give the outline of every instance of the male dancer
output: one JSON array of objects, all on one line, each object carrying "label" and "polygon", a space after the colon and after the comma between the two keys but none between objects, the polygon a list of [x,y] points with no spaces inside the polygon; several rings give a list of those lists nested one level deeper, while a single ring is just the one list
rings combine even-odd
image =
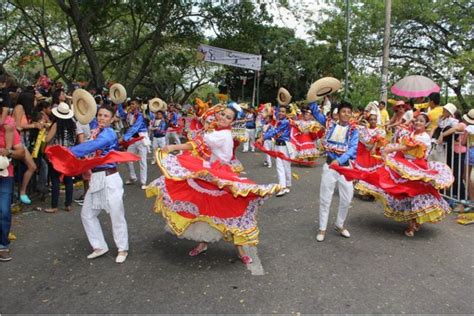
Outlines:
[{"label": "male dancer", "polygon": [[[143,136],[144,138],[135,142],[128,147],[127,151],[136,154],[140,156],[140,181],[142,189],[146,189],[147,175],[147,159],[148,147],[147,143],[150,143],[148,136],[148,130],[146,122],[138,106],[138,102],[135,98],[130,101],[129,112],[127,115],[127,121],[130,127],[124,135],[122,140],[128,141],[132,138]],[[129,179],[124,183],[127,185],[135,183],[137,178],[134,167],[133,162],[128,162],[127,164],[129,171]]]},{"label": "male dancer", "polygon": [[[93,168],[89,186],[84,199],[84,203],[81,212],[81,218],[89,241],[94,250],[87,258],[92,259],[99,257],[108,252],[108,247],[105,241],[98,216],[103,208],[111,216],[113,234],[115,243],[118,249],[118,254],[116,258],[116,263],[122,263],[127,259],[129,245],[128,242],[128,232],[127,225],[124,214],[123,195],[123,183],[116,167],[116,163],[109,163]],[[101,106],[97,115],[97,119],[99,127],[92,132],[91,140],[69,148],[76,157],[81,158],[90,154],[100,151],[102,156],[118,148],[118,143],[116,134],[110,126],[114,113],[113,109],[109,106]]]},{"label": "male dancer", "polygon": [[168,127],[166,131],[166,145],[170,145],[170,141],[173,137],[175,144],[181,144],[181,142],[177,132],[178,130],[178,124],[179,116],[177,112],[176,106],[174,104],[170,104],[168,108],[168,110],[169,110],[167,123]]},{"label": "male dancer", "polygon": [[[276,151],[280,152],[286,157],[290,158],[289,152],[286,143],[290,141],[290,125],[289,121],[287,117],[287,108],[281,105],[278,112],[278,119],[276,127],[271,127],[264,133],[263,138],[265,140],[270,140],[271,138],[275,138],[275,145]],[[291,162],[278,157],[276,159],[276,166],[279,182],[282,189],[275,195],[280,197],[290,192],[291,184]]]},{"label": "male dancer", "polygon": [[[359,134],[357,129],[348,122],[352,116],[352,105],[347,102],[342,102],[338,107],[338,120],[328,122],[327,129],[322,144],[327,156],[326,162],[323,167],[323,172],[321,177],[319,219],[319,231],[317,235],[317,242],[324,242],[330,207],[336,183],[338,184],[338,188],[340,200],[335,229],[342,237],[350,238],[350,233],[344,226],[344,224],[353,195],[353,186],[352,182],[348,181],[336,171],[330,168],[330,165],[334,165],[349,166],[349,160],[355,158],[357,150]],[[317,103],[312,101],[309,106],[314,117],[321,125],[326,126],[326,116],[322,114]]]},{"label": "male dancer", "polygon": [[163,148],[166,146],[166,142],[165,138],[166,132],[167,127],[166,122],[164,119],[164,112],[160,111],[156,111],[158,112],[153,113],[154,116],[150,123],[150,129],[152,133],[153,137],[152,145],[153,147],[153,159],[152,164],[156,164],[155,151],[159,148]]},{"label": "male dancer", "polygon": [[243,152],[248,152],[249,150],[249,145],[252,152],[256,151],[255,150],[255,142],[256,124],[256,120],[254,112],[255,111],[251,108],[247,108],[245,111],[245,125],[247,137],[247,141],[245,142],[243,148],[244,146]]},{"label": "male dancer", "polygon": [[[262,130],[263,133],[267,132],[271,127],[272,117],[271,115],[267,115],[264,119]],[[273,143],[272,139],[266,139],[263,144],[265,149],[268,150],[273,150]],[[265,154],[265,158],[264,165],[268,168],[272,168],[272,160],[270,155],[269,154]]]}]

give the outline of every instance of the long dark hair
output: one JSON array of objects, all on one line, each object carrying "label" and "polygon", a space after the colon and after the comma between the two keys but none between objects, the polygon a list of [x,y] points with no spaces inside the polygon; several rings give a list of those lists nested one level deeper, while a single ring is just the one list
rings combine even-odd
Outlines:
[{"label": "long dark hair", "polygon": [[52,104],[56,104],[56,105],[60,103],[59,97],[64,90],[62,89],[57,89],[53,92],[52,97]]},{"label": "long dark hair", "polygon": [[70,144],[74,144],[76,139],[76,124],[72,118],[68,119],[64,119],[58,118],[55,116],[52,117],[57,125],[56,135],[55,136],[60,143],[63,144],[69,143]]},{"label": "long dark hair", "polygon": [[23,107],[27,119],[30,119],[31,115],[32,112],[34,108],[34,104],[35,96],[33,92],[27,91],[23,91],[18,97],[16,104],[21,104]]}]

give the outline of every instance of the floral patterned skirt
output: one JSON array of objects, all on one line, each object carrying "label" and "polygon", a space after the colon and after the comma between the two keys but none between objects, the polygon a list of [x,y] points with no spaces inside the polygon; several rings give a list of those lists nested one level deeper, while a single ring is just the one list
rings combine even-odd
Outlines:
[{"label": "floral patterned skirt", "polygon": [[451,170],[447,165],[439,162],[428,162],[422,159],[407,159],[401,154],[394,154],[385,158],[383,165],[370,170],[357,168],[358,163],[353,164],[353,168],[349,168],[337,166],[333,168],[350,180],[357,180],[355,188],[362,193],[373,195],[383,203],[385,216],[401,222],[415,221],[421,224],[427,222],[437,222],[446,216],[451,210],[448,204],[441,196],[438,190],[449,187],[454,180]]},{"label": "floral patterned skirt", "polygon": [[148,186],[147,193],[149,197],[156,196],[155,211],[162,214],[167,222],[167,228],[177,236],[198,241],[210,242],[218,240],[218,236],[237,245],[257,245],[259,233],[257,222],[257,210],[263,203],[267,196],[279,190],[279,184],[260,185],[240,176],[233,171],[231,166],[222,164],[218,162],[210,163],[187,152],[176,156],[167,155],[157,152],[157,159],[160,168],[164,175],[153,182]]},{"label": "floral patterned skirt", "polygon": [[[290,132],[290,143],[294,146],[296,153],[294,159],[303,160],[307,159],[310,160],[314,160],[320,156],[320,152],[317,147],[315,141],[323,136],[323,129],[315,129],[311,129],[312,126],[319,126],[315,122],[297,121],[296,120],[297,126],[292,126]],[[317,132],[312,132],[314,130]]]}]

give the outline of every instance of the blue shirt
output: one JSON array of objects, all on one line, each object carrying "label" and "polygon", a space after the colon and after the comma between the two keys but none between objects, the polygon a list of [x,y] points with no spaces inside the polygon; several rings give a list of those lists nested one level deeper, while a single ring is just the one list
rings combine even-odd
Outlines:
[{"label": "blue shirt", "polygon": [[116,111],[119,117],[123,120],[127,119],[126,118],[127,114],[123,108],[123,104],[122,103],[118,105],[117,110],[118,111]]},{"label": "blue shirt", "polygon": [[153,136],[158,138],[159,137],[164,137],[166,132],[167,126],[166,121],[163,119],[162,118],[158,124],[155,124],[159,121],[155,119],[152,122],[151,127],[152,125]]},{"label": "blue shirt", "polygon": [[252,113],[250,113],[245,116],[246,121],[245,126],[248,129],[254,129],[256,128],[256,124],[254,114]]},{"label": "blue shirt", "polygon": [[[323,142],[323,146],[328,157],[332,160],[337,160],[340,165],[344,165],[348,163],[348,161],[356,158],[357,149],[359,138],[359,133],[357,129],[349,127],[349,129],[343,142],[336,142],[330,139],[337,126],[344,126],[333,121],[327,128],[324,138]],[[314,117],[318,122],[324,126],[326,123],[326,116],[321,113],[318,104],[315,102],[311,102],[309,106]],[[335,152],[336,149],[339,152]]]},{"label": "blue shirt", "polygon": [[169,121],[169,125],[173,127],[177,127],[178,125],[178,114],[175,112],[171,112],[170,114]]},{"label": "blue shirt", "polygon": [[278,122],[276,127],[271,127],[265,132],[264,137],[265,140],[269,139],[274,138],[276,137],[276,141],[289,141],[290,137],[290,124],[288,119],[284,118]]},{"label": "blue shirt", "polygon": [[90,129],[92,130],[97,128],[98,127],[98,123],[97,118],[94,118],[89,124]]},{"label": "blue shirt", "polygon": [[[78,145],[69,148],[76,157],[81,158],[93,153],[100,149],[101,153],[101,156],[104,156],[113,150],[118,150],[118,140],[115,131],[110,127],[106,127],[100,132],[95,139],[87,141]],[[111,163],[95,167],[98,169],[103,169],[116,167],[116,163]]]},{"label": "blue shirt", "polygon": [[139,113],[134,114],[136,118],[134,123],[127,131],[123,137],[124,140],[127,141],[131,139],[135,134],[143,132],[147,133],[147,125],[145,119],[144,119],[142,114],[138,112]]}]

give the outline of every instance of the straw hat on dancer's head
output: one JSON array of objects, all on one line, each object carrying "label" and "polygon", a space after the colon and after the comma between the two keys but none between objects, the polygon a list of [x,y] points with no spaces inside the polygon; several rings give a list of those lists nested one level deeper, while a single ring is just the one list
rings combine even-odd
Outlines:
[{"label": "straw hat on dancer's head", "polygon": [[152,112],[156,112],[161,111],[163,112],[167,110],[167,105],[162,99],[158,98],[154,98],[150,100],[148,104],[149,110]]},{"label": "straw hat on dancer's head", "polygon": [[290,93],[284,88],[282,87],[278,89],[277,98],[278,103],[282,106],[284,106],[288,105],[291,101],[292,97]]},{"label": "straw hat on dancer's head", "polygon": [[97,111],[97,105],[93,96],[87,91],[83,89],[76,89],[73,93],[72,98],[74,115],[77,121],[78,121],[82,124],[88,124],[95,118]]},{"label": "straw hat on dancer's head", "polygon": [[337,91],[341,88],[341,83],[338,79],[331,77],[324,77],[314,82],[310,87],[307,94],[307,101],[312,102],[317,101],[321,99],[325,96],[329,95]]},{"label": "straw hat on dancer's head", "polygon": [[114,103],[117,104],[123,103],[127,98],[127,94],[126,90],[124,86],[118,83],[114,83],[110,88],[109,95],[110,100]]}]

